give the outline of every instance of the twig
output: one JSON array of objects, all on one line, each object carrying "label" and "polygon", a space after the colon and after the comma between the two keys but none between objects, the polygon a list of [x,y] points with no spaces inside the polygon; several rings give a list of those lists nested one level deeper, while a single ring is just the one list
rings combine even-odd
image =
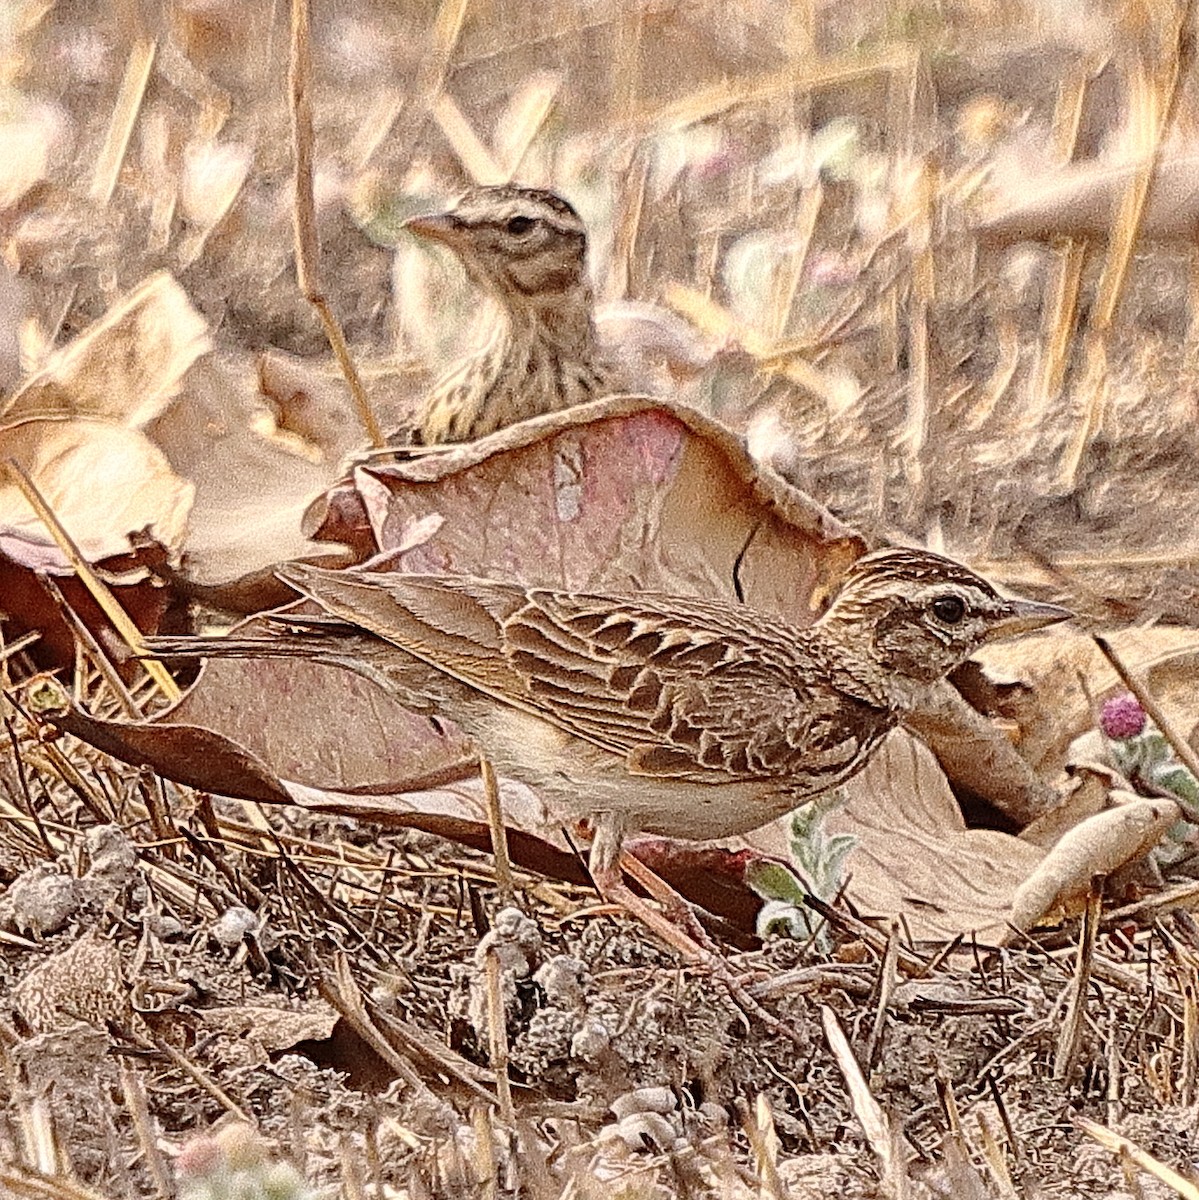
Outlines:
[{"label": "twig", "polygon": [[370,404],[341,327],[330,307],[321,287],[319,272],[319,246],[313,185],[314,143],[311,102],[311,45],[309,0],[292,0],[292,33],[289,84],[295,163],[294,223],[297,279],[302,294],[315,308],[337,361],[347,382],[358,418],[374,449],[385,446],[384,435]]},{"label": "twig", "polygon": [[485,964],[490,1050],[490,1065],[495,1076],[501,1117],[510,1130],[515,1128],[515,1114],[508,1071],[508,1044],[505,1009],[502,991],[502,973],[498,953],[492,948],[485,954]]},{"label": "twig", "polygon": [[1088,1118],[1076,1115],[1072,1118],[1074,1125],[1106,1149],[1133,1163],[1165,1184],[1186,1200],[1199,1200],[1199,1187],[1162,1163],[1129,1139]]},{"label": "twig", "polygon": [[871,1093],[862,1072],[834,1011],[826,1005],[821,1007],[821,1017],[826,1040],[845,1081],[852,1109],[872,1150],[879,1162],[883,1192],[897,1200],[908,1195],[906,1166],[897,1160],[895,1137],[888,1117]]},{"label": "twig", "polygon": [[877,1004],[874,1019],[866,1048],[865,1059],[868,1070],[873,1070],[877,1063],[881,1049],[883,1033],[888,1009],[897,978],[897,963],[899,940],[897,923],[892,918],[888,932],[886,950],[879,971]]},{"label": "twig", "polygon": [[11,478],[40,519],[88,591],[135,656],[144,658],[143,667],[171,702],[177,702],[181,695],[180,689],[162,663],[152,659],[144,659],[147,652],[141,632],[86,560],[71,537],[47,503],[28,474],[16,461],[9,459],[4,464]]},{"label": "twig", "polygon": [[1069,1082],[1077,1065],[1086,1008],[1086,999],[1091,977],[1095,946],[1101,913],[1102,887],[1097,881],[1092,881],[1080,931],[1076,966],[1071,982],[1067,1013],[1060,1029],[1055,1055],[1053,1076],[1056,1082]]},{"label": "twig", "polygon": [[512,905],[515,900],[515,890],[508,845],[506,827],[504,823],[501,797],[498,782],[493,766],[486,757],[480,755],[479,764],[486,799],[498,895],[502,906]]},{"label": "twig", "polygon": [[143,1159],[153,1182],[155,1190],[162,1200],[170,1200],[174,1193],[168,1169],[159,1147],[157,1138],[147,1106],[145,1092],[140,1079],[123,1060],[120,1065],[120,1075],[123,1093],[142,1151]]},{"label": "twig", "polygon": [[145,38],[136,40],[129,54],[124,75],[102,148],[97,160],[89,197],[99,204],[107,205],[113,193],[145,93],[157,47],[156,41]]},{"label": "twig", "polygon": [[777,1135],[774,1129],[773,1115],[766,1097],[760,1093],[755,1104],[755,1111],[751,1112],[748,1103],[741,1097],[737,1098],[736,1105],[742,1128],[750,1144],[757,1165],[762,1194],[770,1200],[787,1200],[788,1194],[777,1169]]}]

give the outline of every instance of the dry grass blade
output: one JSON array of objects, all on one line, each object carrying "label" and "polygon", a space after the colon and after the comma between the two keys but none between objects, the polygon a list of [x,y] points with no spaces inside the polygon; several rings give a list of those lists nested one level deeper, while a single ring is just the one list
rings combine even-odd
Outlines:
[{"label": "dry grass blade", "polygon": [[158,43],[149,39],[139,39],[131,49],[127,60],[126,69],[110,121],[103,147],[97,160],[90,192],[92,200],[106,205],[111,199],[146,90]]},{"label": "dry grass blade", "polygon": [[144,1160],[158,1195],[164,1200],[169,1200],[174,1193],[169,1170],[159,1148],[157,1135],[152,1118],[149,1114],[145,1090],[141,1080],[123,1060],[120,1065],[120,1077],[126,1106],[132,1118]]},{"label": "dry grass blade", "polygon": [[1108,251],[1096,301],[1091,310],[1086,346],[1086,364],[1082,383],[1083,415],[1067,448],[1060,469],[1060,481],[1068,490],[1074,487],[1085,450],[1100,427],[1107,386],[1107,343],[1116,309],[1124,289],[1154,176],[1158,169],[1167,133],[1174,119],[1180,90],[1178,83],[1190,66],[1190,2],[1180,6],[1169,52],[1153,83],[1129,89],[1134,97],[1141,96],[1150,127],[1139,168],[1130,176],[1108,244]]},{"label": "dry grass blade", "polygon": [[499,784],[492,763],[481,755],[479,765],[486,799],[499,900],[502,906],[512,905],[516,896]]},{"label": "dry grass blade", "polygon": [[852,1109],[879,1164],[883,1190],[893,1200],[903,1200],[908,1194],[906,1166],[899,1159],[896,1139],[889,1118],[873,1096],[834,1011],[825,1005],[821,1007],[822,1024],[829,1047],[845,1081]]},{"label": "dry grass blade", "polygon": [[892,920],[888,931],[886,949],[879,971],[876,1009],[867,1046],[865,1057],[868,1068],[872,1070],[877,1064],[881,1053],[883,1036],[888,1010],[895,985],[898,979],[897,966],[899,942],[898,923]]},{"label": "dry grass blade", "polygon": [[490,1064],[496,1079],[500,1116],[509,1129],[515,1128],[515,1114],[509,1077],[509,1050],[506,1023],[506,1013],[502,985],[502,969],[498,953],[493,947],[486,952],[485,964]]},{"label": "dry grass blade", "polygon": [[1054,1078],[1060,1082],[1071,1079],[1077,1066],[1086,1014],[1086,1001],[1089,988],[1102,903],[1102,888],[1093,883],[1089,893],[1080,933],[1075,969],[1070,984],[1070,992],[1066,1015],[1059,1032],[1054,1064]]},{"label": "dry grass blade", "polygon": [[73,1180],[36,1174],[25,1169],[8,1165],[0,1165],[0,1185],[4,1190],[4,1195],[15,1200],[111,1200],[111,1198]]},{"label": "dry grass blade", "polygon": [[292,0],[292,35],[289,79],[295,162],[294,228],[297,278],[301,291],[317,312],[331,347],[347,382],[358,418],[373,448],[381,448],[385,443],[383,432],[371,406],[342,330],[321,288],[319,273],[320,242],[317,229],[313,179],[315,137],[312,118],[311,21],[309,0]]},{"label": "dry grass blade", "polygon": [[509,178],[508,173],[494,157],[450,95],[442,91],[433,102],[432,111],[438,126],[450,144],[466,172],[478,184],[487,186],[505,183]]},{"label": "dry grass blade", "polygon": [[[322,975],[320,993],[347,1021],[360,1036],[408,1083],[424,1092],[428,1090],[405,1057],[398,1053],[368,1012],[360,990],[350,973],[347,958],[339,952],[335,964],[335,973]],[[380,1013],[380,1025],[405,1045],[405,1049],[440,1072],[457,1080],[479,1097],[493,1105],[498,1103],[497,1096],[480,1084],[479,1078],[488,1078],[489,1073],[478,1068],[396,1016]]]},{"label": "dry grass blade", "polygon": [[[146,651],[141,632],[82,555],[67,531],[41,495],[33,481],[18,463],[10,460],[4,464],[14,482],[40,519],[91,595],[127,645],[134,657],[145,658]],[[177,684],[160,661],[146,660],[142,665],[170,702],[178,700],[181,694]]]},{"label": "dry grass blade", "polygon": [[1162,1182],[1185,1200],[1199,1200],[1199,1187],[1154,1157],[1131,1140],[1098,1123],[1081,1116],[1075,1116],[1071,1119],[1076,1126],[1106,1149],[1133,1163]]},{"label": "dry grass blade", "polygon": [[743,1129],[754,1153],[760,1184],[761,1193],[765,1200],[789,1200],[789,1193],[782,1181],[777,1168],[778,1148],[778,1138],[769,1102],[764,1095],[758,1094],[752,1112],[744,1099],[739,1099],[737,1107]]}]

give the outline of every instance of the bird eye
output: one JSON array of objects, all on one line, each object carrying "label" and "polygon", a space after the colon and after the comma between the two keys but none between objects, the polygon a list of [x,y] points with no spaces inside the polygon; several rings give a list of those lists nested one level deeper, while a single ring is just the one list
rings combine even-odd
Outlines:
[{"label": "bird eye", "polygon": [[937,597],[932,601],[931,608],[937,619],[946,624],[956,624],[962,620],[965,615],[966,609],[965,603],[959,596],[950,594]]},{"label": "bird eye", "polygon": [[528,234],[532,229],[534,225],[534,219],[527,216],[517,215],[508,219],[505,226],[506,232],[511,235],[519,237]]}]

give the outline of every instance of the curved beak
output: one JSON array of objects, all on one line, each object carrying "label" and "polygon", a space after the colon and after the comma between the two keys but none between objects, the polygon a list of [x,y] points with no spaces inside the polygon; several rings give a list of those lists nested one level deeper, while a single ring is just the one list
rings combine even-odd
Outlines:
[{"label": "curved beak", "polygon": [[1069,609],[1059,605],[1025,600],[1007,600],[1005,613],[992,626],[985,640],[989,641],[1021,634],[1071,619],[1075,614]]},{"label": "curved beak", "polygon": [[416,235],[454,247],[461,245],[463,225],[455,216],[449,213],[443,213],[414,217],[405,222],[403,228]]}]

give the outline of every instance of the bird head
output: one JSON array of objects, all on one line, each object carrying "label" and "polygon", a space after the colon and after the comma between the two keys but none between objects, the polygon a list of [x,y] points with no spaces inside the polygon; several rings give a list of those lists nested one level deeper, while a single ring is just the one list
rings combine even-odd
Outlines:
[{"label": "bird head", "polygon": [[410,219],[405,227],[414,234],[444,244],[455,252],[473,281],[493,292],[512,313],[528,308],[543,309],[563,302],[566,294],[585,287],[586,232],[580,217],[566,201],[550,191],[512,186],[474,187],[447,212]]},{"label": "bird head", "polygon": [[1001,596],[985,579],[958,563],[931,552],[890,547],[861,557],[849,570],[837,595],[820,622],[832,636],[851,644],[877,666],[881,674],[918,684],[930,684],[950,673],[982,645],[1069,619],[1073,614],[1062,606]]}]

